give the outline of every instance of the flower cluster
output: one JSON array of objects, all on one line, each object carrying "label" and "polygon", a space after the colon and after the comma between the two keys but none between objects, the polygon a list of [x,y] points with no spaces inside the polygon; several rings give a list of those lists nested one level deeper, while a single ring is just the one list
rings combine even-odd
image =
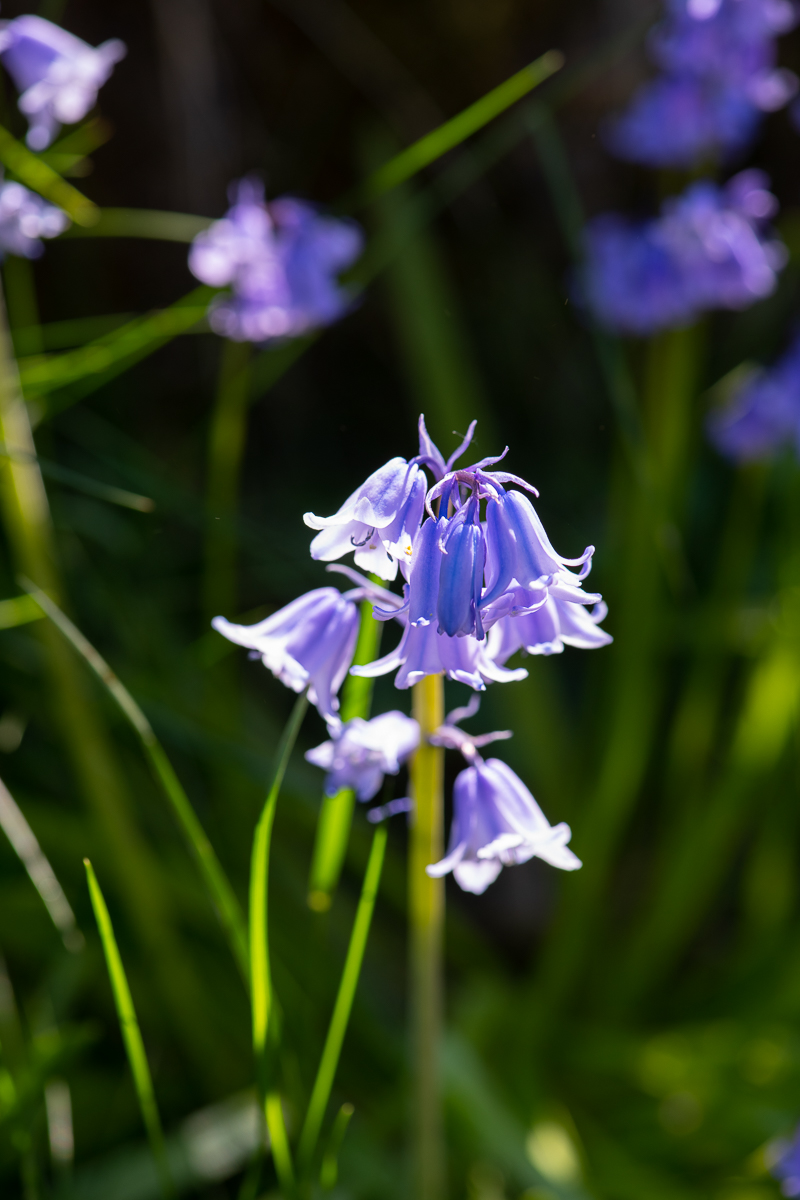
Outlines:
[{"label": "flower cluster", "polygon": [[749,371],[742,377],[727,407],[713,413],[707,424],[711,440],[722,454],[735,461],[742,462],[764,458],[784,445],[793,445],[796,453],[800,454],[800,334],[798,334],[786,352],[770,369]]},{"label": "flower cluster", "polygon": [[27,143],[33,150],[42,150],[49,146],[62,124],[71,124],[81,120],[96,103],[98,91],[111,75],[114,65],[124,57],[127,48],[117,39],[112,39],[95,48],[42,17],[31,15],[25,15],[0,23],[0,59],[20,92],[19,109],[29,120]]},{"label": "flower cluster", "polygon": [[69,219],[63,210],[50,204],[18,182],[0,181],[0,255],[8,253],[33,259],[40,256],[43,251],[42,238],[52,238],[61,233],[69,224]]},{"label": "flower cluster", "polygon": [[[326,721],[330,739],[307,754],[308,760],[325,770],[328,795],[349,787],[364,802],[376,797],[385,775],[395,775],[420,742],[417,722],[394,710],[367,721],[360,718],[341,723],[337,693],[347,673],[370,677],[396,670],[395,686],[403,690],[429,675],[442,674],[482,692],[488,682],[518,680],[528,675],[524,668],[509,670],[504,664],[518,649],[531,654],[555,654],[568,645],[591,649],[612,640],[598,625],[606,613],[599,595],[582,590],[595,549],[590,546],[576,559],[566,559],[555,551],[527,494],[538,495],[526,480],[494,468],[503,456],[483,459],[466,468],[455,465],[470,445],[476,423],[447,462],[429,438],[422,416],[419,423],[419,454],[409,461],[394,457],[365,481],[331,518],[305,514],[305,523],[318,532],[311,543],[312,558],[330,562],[352,552],[357,565],[390,582],[402,577],[402,595],[384,588],[344,564],[327,568],[352,580],[356,586],[343,593],[332,587],[316,588],[254,626],[239,626],[219,616],[212,623],[219,633],[246,648],[297,694],[304,691]],[[551,828],[529,791],[505,763],[480,759],[477,748],[506,734],[470,738],[456,723],[476,710],[471,706],[454,712],[430,740],[460,750],[470,765],[456,780],[454,824],[447,858],[429,868],[432,875],[452,871],[463,889],[481,893],[505,865],[538,856],[566,870],[581,866],[566,846],[571,831],[564,825]],[[376,662],[352,667],[359,618],[356,600],[370,599],[375,619],[399,622],[403,630],[397,648]],[[405,797],[372,810],[371,819],[379,819],[410,807]]]},{"label": "flower cluster", "polygon": [[798,16],[791,0],[669,0],[665,17],[650,33],[649,54],[662,73],[642,86],[634,96],[629,109],[611,125],[607,135],[609,146],[618,156],[654,167],[688,167],[734,156],[750,145],[764,113],[782,108],[797,90],[798,80],[791,72],[777,67],[777,37],[794,27]]},{"label": "flower cluster", "polygon": [[785,246],[769,231],[768,221],[777,211],[777,202],[769,190],[769,180],[763,172],[753,169],[741,172],[721,188],[705,180],[692,184],[682,196],[666,200],[658,218],[637,224],[612,213],[598,217],[587,226],[585,266],[581,282],[582,294],[598,320],[614,331],[639,336],[692,323],[704,312],[715,309],[742,309],[773,292],[786,258]]},{"label": "flower cluster", "polygon": [[800,1130],[797,1130],[791,1141],[781,1139],[768,1147],[767,1159],[774,1159],[770,1167],[770,1172],[781,1184],[781,1193],[787,1197],[795,1197],[800,1196]]},{"label": "flower cluster", "polygon": [[261,343],[280,338],[295,337],[329,324],[341,317],[352,304],[349,295],[338,285],[336,276],[356,260],[364,244],[360,229],[354,222],[322,216],[312,205],[288,196],[265,203],[263,184],[248,177],[231,186],[229,212],[194,239],[189,256],[189,268],[200,281],[215,287],[231,287],[231,292],[215,299],[208,314],[211,327],[218,333],[234,340]]}]

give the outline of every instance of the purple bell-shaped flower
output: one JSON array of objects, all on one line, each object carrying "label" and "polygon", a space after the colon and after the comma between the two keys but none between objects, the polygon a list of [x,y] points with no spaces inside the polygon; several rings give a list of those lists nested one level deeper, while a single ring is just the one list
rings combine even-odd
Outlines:
[{"label": "purple bell-shaped flower", "polygon": [[338,693],[353,658],[358,630],[359,614],[352,597],[360,592],[342,594],[334,587],[325,587],[306,593],[266,619],[251,626],[235,625],[220,615],[212,620],[213,627],[227,639],[251,650],[280,681],[298,694],[308,687],[308,697],[333,731],[340,728]]},{"label": "purple bell-shaped flower", "polygon": [[66,214],[59,208],[50,204],[18,182],[0,182],[0,254],[9,253],[31,259],[38,258],[43,252],[42,238],[53,238],[62,232],[70,223]]},{"label": "purple bell-shaped flower", "polygon": [[403,762],[418,748],[420,737],[419,725],[415,720],[397,711],[390,711],[368,720],[355,718],[344,725],[338,737],[306,752],[305,759],[326,771],[325,792],[331,797],[344,788],[353,789],[359,801],[370,801],[381,788],[385,774],[397,775]]}]

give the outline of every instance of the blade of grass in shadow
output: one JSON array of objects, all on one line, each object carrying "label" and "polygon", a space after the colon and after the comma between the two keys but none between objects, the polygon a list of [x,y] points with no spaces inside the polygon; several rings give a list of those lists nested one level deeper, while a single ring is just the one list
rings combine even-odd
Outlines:
[{"label": "blade of grass in shadow", "polygon": [[206,500],[208,511],[204,569],[203,593],[205,616],[208,621],[218,614],[232,614],[237,611],[236,590],[236,559],[237,545],[234,528],[239,491],[241,467],[246,435],[250,385],[249,367],[252,356],[252,344],[225,339],[222,345],[221,362],[216,396],[209,433],[207,489]]},{"label": "blade of grass in shadow", "polygon": [[[324,795],[317,824],[308,891],[308,904],[313,911],[322,913],[329,910],[346,854],[356,794],[350,789],[342,789],[333,796]],[[348,675],[343,686],[341,705],[341,718],[344,723],[358,717],[366,719],[370,716],[374,680]],[[354,665],[365,665],[378,657],[383,625],[372,617],[372,603],[364,600],[361,606],[359,632],[353,660]]]},{"label": "blade of grass in shadow", "polygon": [[84,947],[84,938],[77,926],[74,913],[48,859],[44,854],[27,820],[4,783],[0,779],[0,825],[40,896],[67,949],[72,952],[77,952]]},{"label": "blade of grass in shadow", "polygon": [[[203,1045],[210,1035],[202,1007],[192,1002],[198,990],[192,973],[176,941],[170,904],[156,864],[131,817],[128,798],[111,746],[72,652],[51,622],[44,622],[35,629],[43,647],[51,684],[53,714],[82,793],[97,819],[114,866],[117,884],[139,939],[153,957],[162,994],[168,1003],[174,1027],[200,1073],[207,1073],[215,1062]],[[23,399],[0,291],[0,441],[15,452],[9,458],[0,460],[0,511],[16,567],[52,596],[62,596],[54,549],[54,535],[47,497],[38,464],[28,410]]]},{"label": "blade of grass in shadow", "polygon": [[277,750],[272,782],[255,831],[251,857],[249,905],[249,952],[251,988],[252,1030],[253,1047],[261,1094],[266,1092],[266,1081],[264,1077],[266,1047],[273,999],[269,951],[268,905],[269,859],[272,829],[278,797],[293,748],[308,705],[307,695],[303,693],[297,699],[285,727]]},{"label": "blade of grass in shadow", "polygon": [[90,861],[84,859],[91,901],[102,944],[121,1030],[143,1121],[158,1170],[162,1194],[168,1200],[175,1195],[160,1118],[157,1106],[148,1062],[131,994],[106,904]]},{"label": "blade of grass in shadow", "polygon": [[156,779],[160,784],[196,861],[208,892],[217,911],[243,979],[248,980],[248,950],[244,918],[232,887],[182,786],[165,752],[144,713],[110,667],[80,631],[42,589],[22,578],[21,584],[102,682],[136,733]]},{"label": "blade of grass in shadow", "polygon": [[308,1172],[313,1158],[333,1084],[359,978],[381,875],[387,840],[387,829],[384,824],[376,829],[373,840],[340,984],[298,1146],[298,1164],[301,1175]]},{"label": "blade of grass in shadow", "polygon": [[334,1121],[323,1156],[319,1177],[320,1183],[324,1190],[330,1190],[335,1187],[338,1179],[338,1158],[349,1123],[354,1113],[354,1106],[349,1103],[343,1103],[340,1108]]},{"label": "blade of grass in shadow", "polygon": [[90,227],[75,226],[64,232],[63,237],[103,237],[140,238],[190,244],[196,236],[211,224],[211,219],[191,214],[158,210],[115,208],[99,208],[97,212],[95,223]]}]

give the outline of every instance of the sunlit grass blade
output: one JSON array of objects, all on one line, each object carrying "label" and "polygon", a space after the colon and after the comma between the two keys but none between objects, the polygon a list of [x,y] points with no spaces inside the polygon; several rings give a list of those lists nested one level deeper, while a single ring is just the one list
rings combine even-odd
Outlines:
[{"label": "sunlit grass blade", "polygon": [[168,1162],[162,1127],[154,1093],[149,1066],[131,994],[106,904],[90,861],[84,859],[91,901],[102,944],[121,1030],[143,1121],[158,1170],[163,1197],[170,1198],[175,1194]]},{"label": "sunlit grass blade", "polygon": [[15,139],[7,129],[0,127],[0,162],[17,176],[22,183],[65,211],[77,225],[91,226],[97,218],[97,208],[91,201],[54,171],[44,160]]},{"label": "sunlit grass blade", "polygon": [[[342,789],[332,797],[324,796],[317,825],[309,882],[308,901],[309,907],[316,912],[325,912],[330,908],[332,895],[338,883],[348,844],[356,794],[350,789]],[[373,679],[347,675],[342,691],[341,714],[343,723],[358,717],[366,719],[370,716],[373,687]],[[353,661],[355,665],[364,665],[378,658],[382,624],[372,617],[372,603],[364,600],[361,606],[359,632]]]},{"label": "sunlit grass blade", "polygon": [[24,867],[30,879],[40,896],[67,949],[73,952],[82,949],[85,939],[77,926],[74,913],[48,859],[44,854],[27,820],[4,783],[0,779],[0,825]]},{"label": "sunlit grass blade", "polygon": [[72,227],[62,236],[71,237],[106,237],[137,238],[190,244],[196,236],[212,223],[209,218],[183,213],[157,210],[116,208],[99,208],[94,223],[88,227]]},{"label": "sunlit grass blade", "polygon": [[324,1190],[329,1190],[336,1186],[338,1178],[338,1158],[346,1132],[355,1110],[351,1103],[343,1103],[334,1121],[328,1141],[323,1156],[320,1172],[320,1183]]},{"label": "sunlit grass blade", "polygon": [[387,828],[385,824],[375,830],[353,928],[337,995],[298,1147],[298,1158],[301,1174],[307,1170],[313,1158],[333,1084],[359,978],[380,880],[387,840]]},{"label": "sunlit grass blade", "polygon": [[549,51],[533,63],[526,67],[457,115],[394,157],[373,173],[363,186],[360,196],[361,202],[368,202],[406,181],[447,152],[455,148],[560,69],[565,61],[559,51]]},{"label": "sunlit grass blade", "polygon": [[303,693],[296,701],[283,732],[277,751],[273,779],[254,836],[251,859],[249,914],[252,1028],[253,1047],[260,1087],[264,1086],[263,1063],[273,999],[269,949],[268,914],[269,859],[271,836],[278,796],[293,748],[308,705],[307,695]]},{"label": "sunlit grass blade", "polygon": [[136,733],[155,776],[160,784],[197,863],[208,892],[217,911],[243,979],[247,982],[249,975],[248,947],[244,918],[232,887],[184,790],[166,754],[144,713],[110,667],[81,632],[45,593],[27,580],[22,580],[21,584],[81,656],[107,689]]},{"label": "sunlit grass blade", "polygon": [[0,457],[13,457],[15,461],[36,461],[42,475],[67,485],[74,489],[116,505],[142,512],[151,512],[156,507],[152,499],[93,479],[59,464],[44,460],[37,456],[33,459],[22,452],[10,453],[4,447],[0,447]]},{"label": "sunlit grass blade", "polygon": [[273,1159],[284,1200],[292,1200],[295,1190],[295,1177],[280,1095],[276,1092],[269,1092],[265,1100],[265,1115]]}]

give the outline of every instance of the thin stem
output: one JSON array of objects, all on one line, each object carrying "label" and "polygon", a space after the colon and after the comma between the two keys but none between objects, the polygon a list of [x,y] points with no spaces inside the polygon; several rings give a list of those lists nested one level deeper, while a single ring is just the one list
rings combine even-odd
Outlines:
[{"label": "thin stem", "polygon": [[409,868],[409,895],[411,947],[411,1010],[413,1049],[413,1134],[415,1161],[415,1196],[420,1200],[440,1200],[445,1191],[445,1161],[442,1124],[439,1061],[443,1002],[442,951],[444,916],[444,881],[428,877],[425,867],[441,858],[443,850],[443,750],[429,745],[426,738],[444,721],[444,691],[442,675],[426,677],[413,688],[413,714],[420,726],[421,742],[410,769],[414,807],[411,818]]},{"label": "thin stem", "polygon": [[[330,908],[333,893],[338,883],[348,844],[356,793],[351,789],[342,789],[332,797],[324,796],[318,820],[309,881],[308,905],[316,912],[325,912]],[[346,722],[356,717],[368,718],[370,714],[374,680],[348,674],[343,687],[341,711],[342,722]],[[353,661],[354,665],[364,665],[377,658],[383,625],[372,617],[372,604],[367,599],[361,606],[359,633]]]},{"label": "thin stem", "polygon": [[156,1101],[148,1062],[130,990],[107,907],[90,861],[84,858],[91,901],[102,944],[121,1030],[143,1121],[158,1172],[163,1196],[170,1199],[175,1193],[167,1156],[162,1127]]},{"label": "thin stem", "polygon": [[269,1092],[265,1100],[265,1114],[273,1158],[281,1190],[287,1199],[294,1195],[295,1187],[295,1179],[280,1095],[276,1092]]},{"label": "thin stem", "polygon": [[130,723],[137,735],[156,779],[161,785],[196,860],[209,893],[216,908],[243,978],[247,981],[249,966],[247,939],[243,915],[233,889],[183,788],[166,754],[144,713],[107,663],[76,626],[41,589],[22,578],[21,584],[37,602],[45,613],[83,658],[104,685]]},{"label": "thin stem", "polygon": [[285,727],[278,747],[273,780],[255,831],[251,859],[249,914],[252,1025],[253,1046],[260,1086],[264,1089],[263,1066],[273,997],[269,953],[268,924],[268,879],[271,836],[278,796],[294,744],[307,708],[307,697],[304,693],[298,697]]},{"label": "thin stem", "polygon": [[308,1167],[313,1157],[327,1106],[352,1008],[361,969],[383,865],[387,840],[387,826],[382,824],[375,831],[338,992],[316,1078],[299,1142],[298,1157],[301,1173]]},{"label": "thin stem", "polygon": [[205,557],[204,600],[205,612],[208,619],[220,613],[233,615],[236,610],[236,544],[233,527],[238,500],[240,475],[247,425],[247,411],[249,407],[251,344],[226,340],[223,344],[219,380],[209,437],[208,479],[207,494],[208,524]]}]

